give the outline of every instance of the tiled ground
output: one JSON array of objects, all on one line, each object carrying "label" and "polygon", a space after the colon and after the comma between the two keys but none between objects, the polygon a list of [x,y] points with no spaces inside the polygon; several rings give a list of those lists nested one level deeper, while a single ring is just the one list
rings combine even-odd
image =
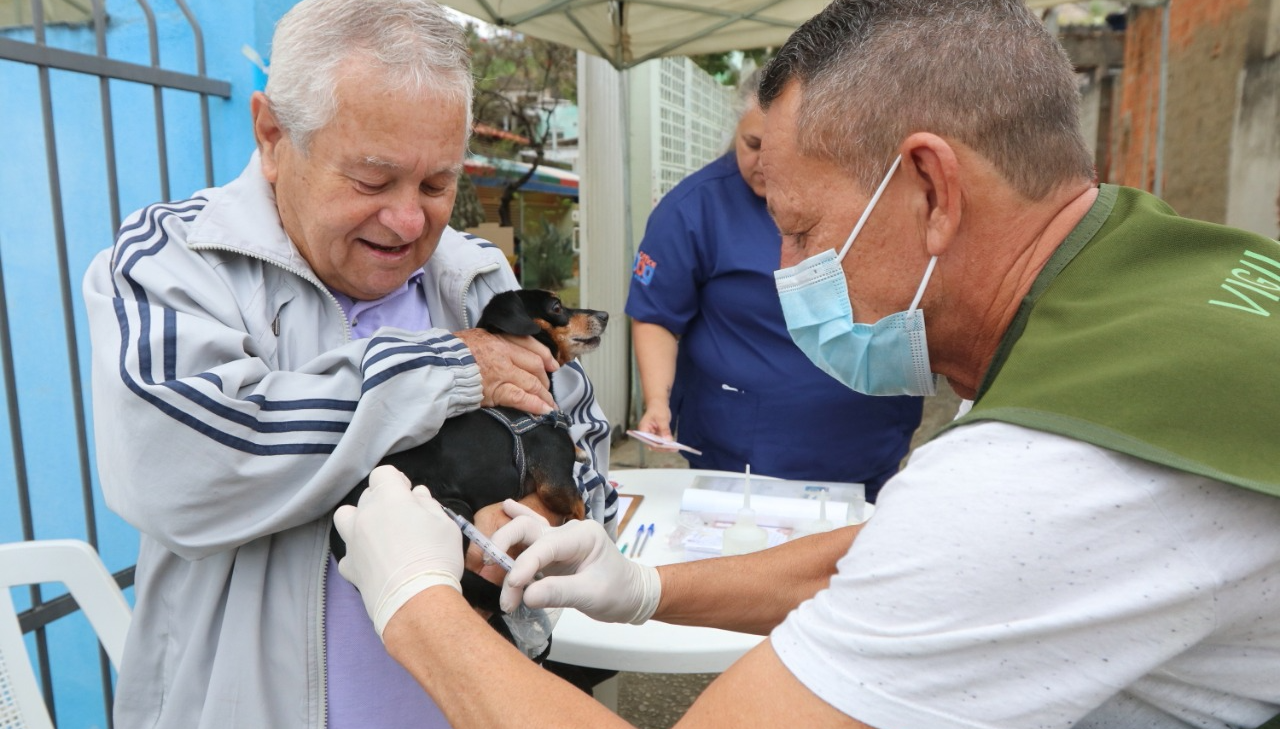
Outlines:
[{"label": "tiled ground", "polygon": [[[651,674],[622,672],[619,677],[618,690],[618,710],[620,715],[641,729],[667,729],[673,725],[716,674]],[[640,448],[634,440],[625,437],[614,445],[611,454],[611,468],[663,467],[668,468],[687,467],[687,462],[676,454],[650,452]],[[954,416],[960,400],[944,383],[938,395],[926,401],[922,423],[913,440],[913,447],[927,439]]]}]

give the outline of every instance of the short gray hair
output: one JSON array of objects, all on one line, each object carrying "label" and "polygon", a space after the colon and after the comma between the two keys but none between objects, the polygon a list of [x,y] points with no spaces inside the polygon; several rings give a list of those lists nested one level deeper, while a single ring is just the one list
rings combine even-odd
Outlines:
[{"label": "short gray hair", "polygon": [[1079,128],[1079,94],[1074,70],[1063,48],[1021,0],[837,0],[795,31],[764,71],[759,99],[766,110],[792,79],[801,83],[802,97],[797,118],[798,145],[802,153],[834,161],[870,190],[880,180],[903,138],[922,130],[961,142],[985,156],[1023,196],[1037,201],[1068,181],[1094,178],[1093,161]]},{"label": "short gray hair", "polygon": [[758,94],[760,85],[761,69],[755,69],[741,81],[737,89],[736,107],[739,119],[749,110],[758,103]]},{"label": "short gray hair", "polygon": [[466,107],[468,133],[471,121],[471,101],[474,83],[467,43],[462,32],[440,5],[430,0],[302,0],[283,16],[274,30],[266,92],[273,113],[294,144],[306,152],[311,135],[327,125],[337,112],[336,88],[340,68],[351,58],[385,70],[388,87],[414,92],[433,91],[459,101]]}]

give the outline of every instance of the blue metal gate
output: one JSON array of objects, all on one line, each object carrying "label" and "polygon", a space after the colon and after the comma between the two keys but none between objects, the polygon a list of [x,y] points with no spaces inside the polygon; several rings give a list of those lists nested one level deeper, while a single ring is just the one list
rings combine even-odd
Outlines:
[{"label": "blue metal gate", "polygon": [[[231,84],[206,76],[203,28],[184,0],[168,0],[160,10],[146,0],[92,0],[83,23],[46,23],[46,0],[17,0],[30,3],[29,23],[0,30],[0,373],[7,410],[8,445],[15,491],[13,501],[0,489],[0,541],[79,535],[98,549],[104,515],[95,492],[85,375],[79,285],[83,264],[94,251],[108,246],[121,220],[121,150],[125,150],[127,185],[145,184],[167,201],[170,196],[171,148],[202,155],[203,186],[214,185],[209,97],[230,98]],[[70,596],[49,597],[34,585],[19,620],[29,640],[50,712],[65,702],[55,695],[55,686],[82,695],[81,680],[55,681],[59,660],[49,641],[50,625],[78,610]],[[113,681],[105,654],[100,651],[96,668],[102,699],[95,715],[109,718]],[[118,36],[121,46],[145,46],[150,63],[123,61],[108,55],[108,41]],[[186,48],[186,72],[162,66],[161,49],[172,51],[176,36]],[[133,566],[114,572],[123,589],[133,584]],[[82,213],[89,208],[105,210],[104,219],[85,225]],[[166,108],[179,110],[183,122],[198,116],[198,124],[166,122]],[[82,514],[82,532],[67,521],[77,510]],[[88,139],[101,133],[102,145],[97,149]],[[98,723],[78,716],[67,723]],[[138,128],[139,112],[152,120]],[[94,672],[93,666],[78,666],[79,673]],[[155,165],[146,173],[139,159]],[[120,119],[129,121],[121,132],[116,129]],[[39,184],[40,166],[48,183]]]}]

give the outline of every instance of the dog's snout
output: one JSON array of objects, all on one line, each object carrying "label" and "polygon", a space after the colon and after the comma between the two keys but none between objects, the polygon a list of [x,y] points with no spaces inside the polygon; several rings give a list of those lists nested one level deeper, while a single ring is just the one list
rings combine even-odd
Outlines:
[{"label": "dog's snout", "polygon": [[604,325],[608,323],[609,317],[609,313],[602,311],[597,311],[594,316],[598,319],[601,324]]}]

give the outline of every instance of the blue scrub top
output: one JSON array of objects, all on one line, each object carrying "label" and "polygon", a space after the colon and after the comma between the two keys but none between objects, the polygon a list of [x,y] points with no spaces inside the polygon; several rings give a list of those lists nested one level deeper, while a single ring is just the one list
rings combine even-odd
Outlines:
[{"label": "blue scrub top", "polygon": [[649,219],[636,259],[625,313],[639,321],[660,325],[680,338],[671,404],[674,431],[680,441],[703,451],[702,457],[685,454],[692,467],[741,471],[749,461],[753,472],[783,478],[867,483],[869,499],[896,470],[921,419],[921,397],[872,397],[853,392],[814,366],[795,345],[787,331],[772,273],[779,268],[781,240],[763,199],[755,195],[740,174],[732,152],[687,177],[661,200]]}]

